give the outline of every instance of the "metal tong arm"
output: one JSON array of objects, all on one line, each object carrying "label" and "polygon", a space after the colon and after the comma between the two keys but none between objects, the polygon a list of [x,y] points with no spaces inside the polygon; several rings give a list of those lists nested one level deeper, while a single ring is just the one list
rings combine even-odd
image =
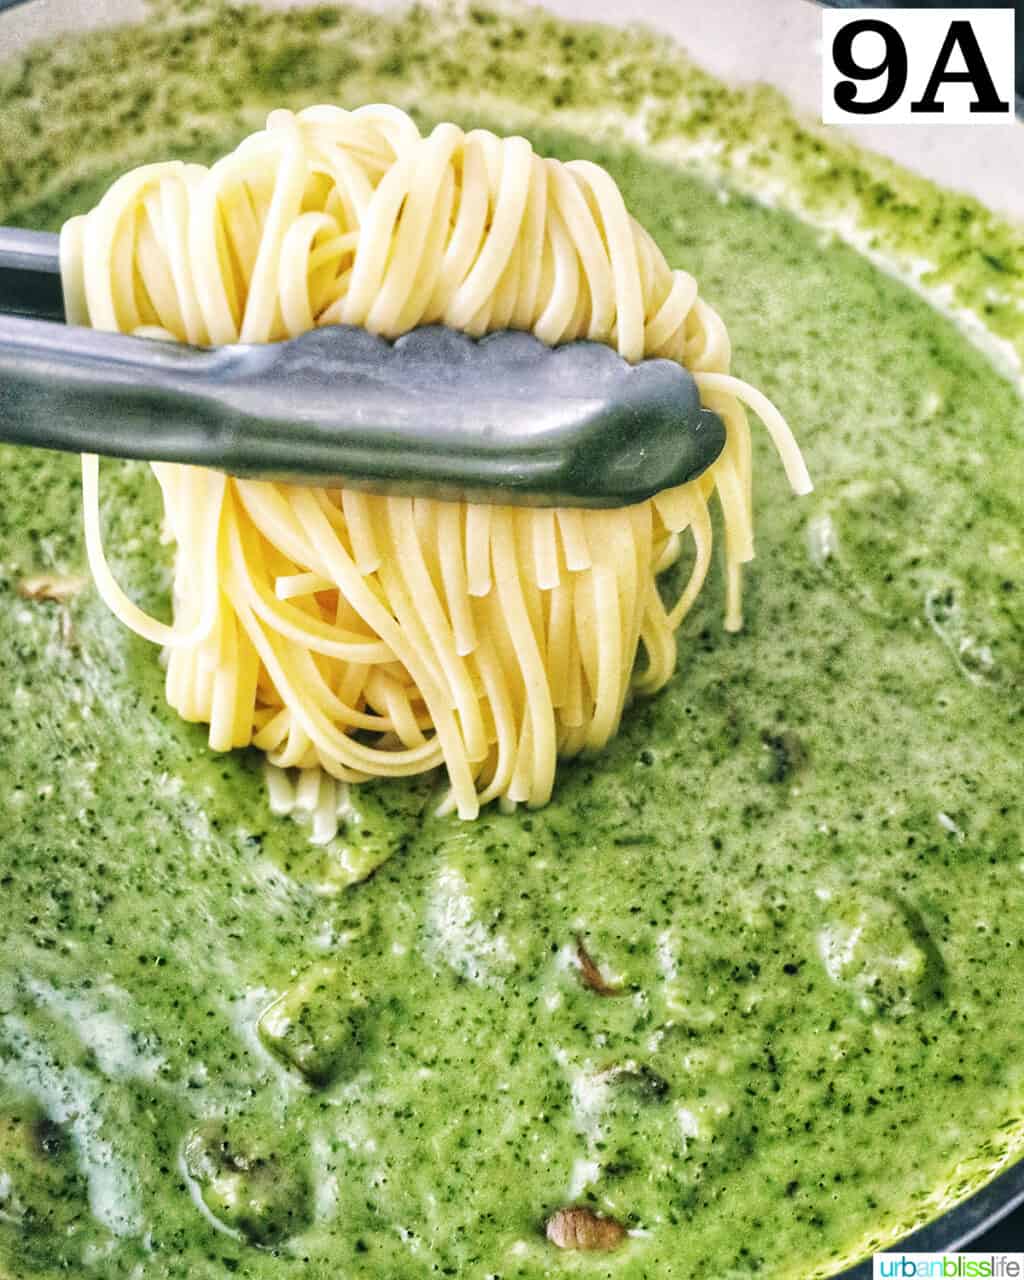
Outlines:
[{"label": "metal tong arm", "polygon": [[477,340],[441,326],[421,327],[392,343],[353,326],[328,326],[279,343],[202,348],[0,315],[0,439],[24,445],[215,467],[237,476],[539,505],[616,506],[633,504],[702,473],[720,454],[726,435],[720,418],[702,408],[693,377],[674,362],[652,359],[632,367],[602,343],[578,342],[552,350],[530,334],[506,331]]},{"label": "metal tong arm", "polygon": [[360,487],[377,491],[546,505],[625,506],[698,475],[717,458],[726,440],[722,422],[702,408],[692,375],[672,362],[650,359],[633,368],[602,344],[578,341],[552,351],[529,334],[504,332],[477,341],[437,325],[416,330],[391,343],[352,326],[334,326],[270,345],[197,348],[52,323],[63,318],[58,238],[52,234],[0,227],[0,314],[0,370],[0,440],[71,451],[209,466],[242,476]]},{"label": "metal tong arm", "polygon": [[0,227],[0,309],[10,314],[30,316],[40,319],[62,321],[65,315],[60,274],[58,237],[53,234],[17,228]]}]

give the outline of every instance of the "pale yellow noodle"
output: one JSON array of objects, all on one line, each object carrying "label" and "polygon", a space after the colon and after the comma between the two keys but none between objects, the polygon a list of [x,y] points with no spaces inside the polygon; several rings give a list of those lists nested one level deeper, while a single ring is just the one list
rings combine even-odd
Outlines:
[{"label": "pale yellow noodle", "polygon": [[[740,626],[741,565],[753,555],[751,443],[745,405],[765,424],[796,492],[811,487],[800,453],[782,417],[761,393],[731,375],[729,334],[688,273],[671,269],[649,234],[633,220],[612,177],[591,162],[562,163],[536,156],[527,141],[441,124],[426,138],[398,108],[378,104],[349,112],[332,106],[273,112],[264,128],[210,168],[174,162],[147,166],[119,178],[91,212],[64,225],[60,256],[69,321],[199,345],[279,341],[326,323],[355,323],[390,338],[423,323],[444,323],[474,334],[505,327],[528,329],[549,344],[585,337],[610,344],[629,361],[659,354],[692,368],[704,403],[722,416],[728,437],[722,456],[702,478],[631,509],[538,511],[245,481],[187,467],[154,464],[165,504],[167,536],[176,542],[173,626],[148,617],[117,586],[102,549],[97,459],[83,458],[87,551],[100,594],[128,627],[169,649],[166,696],[183,717],[208,723],[213,750],[256,744],[278,766],[302,770],[302,803],[326,820],[337,796],[316,770],[347,782],[448,769],[449,807],[469,819],[487,802],[541,804],[551,796],[558,757],[603,748],[632,696],[662,688],[677,664],[676,633],[708,574],[713,542],[708,499],[717,492],[725,529],[728,627]],[[687,529],[695,549],[685,588],[673,607],[663,604],[656,578],[677,559]]]}]

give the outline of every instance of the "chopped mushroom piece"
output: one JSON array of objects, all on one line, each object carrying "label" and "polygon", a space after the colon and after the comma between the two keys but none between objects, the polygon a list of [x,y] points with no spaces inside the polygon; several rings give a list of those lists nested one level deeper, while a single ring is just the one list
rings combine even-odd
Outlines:
[{"label": "chopped mushroom piece", "polygon": [[669,1095],[670,1086],[664,1078],[647,1065],[633,1061],[629,1061],[612,1065],[597,1075],[597,1082],[611,1086],[620,1087],[646,1102],[664,1102]]},{"label": "chopped mushroom piece", "polygon": [[267,1007],[259,1017],[257,1031],[265,1047],[287,1065],[297,1069],[313,1086],[327,1086],[342,1075],[351,1075],[358,1067],[366,1029],[366,1002],[361,993],[353,988],[342,965],[327,960],[314,965]]},{"label": "chopped mushroom piece", "polygon": [[187,1172],[197,1185],[203,1203],[216,1220],[254,1245],[273,1246],[304,1230],[308,1226],[312,1211],[312,1192],[306,1170],[299,1164],[265,1148],[261,1141],[254,1147],[244,1140],[237,1142],[216,1124],[209,1124],[189,1134],[184,1147],[184,1161]]},{"label": "chopped mushroom piece", "polygon": [[28,1271],[19,1274],[38,1274],[37,1268],[53,1258],[48,1252],[45,1260],[35,1252],[48,1241],[61,1241],[61,1267],[80,1275],[75,1259],[73,1235],[87,1212],[88,1190],[77,1164],[75,1150],[69,1133],[32,1104],[7,1106],[0,1111],[0,1253],[10,1241],[9,1230],[15,1230],[21,1248],[28,1248]]},{"label": "chopped mushroom piece", "polygon": [[49,573],[40,573],[23,579],[18,585],[18,592],[24,599],[51,601],[61,603],[67,602],[83,588],[87,579],[80,575],[69,575]]},{"label": "chopped mushroom piece", "polygon": [[577,936],[576,943],[576,955],[583,983],[586,987],[602,996],[615,996],[623,994],[623,988],[608,983],[589,954],[581,938]]},{"label": "chopped mushroom piece", "polygon": [[610,1251],[619,1246],[627,1235],[625,1227],[616,1220],[598,1215],[588,1208],[580,1206],[559,1209],[546,1222],[546,1235],[548,1240],[561,1249],[580,1251]]}]

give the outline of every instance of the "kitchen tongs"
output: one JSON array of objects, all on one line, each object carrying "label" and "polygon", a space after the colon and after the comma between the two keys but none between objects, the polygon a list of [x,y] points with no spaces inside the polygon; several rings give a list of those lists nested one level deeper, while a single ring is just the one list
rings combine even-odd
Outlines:
[{"label": "kitchen tongs", "polygon": [[552,349],[528,333],[504,330],[476,340],[444,326],[424,326],[390,342],[355,326],[328,326],[273,344],[203,348],[65,325],[56,236],[0,227],[0,441],[59,450],[202,465],[240,476],[446,498],[550,506],[608,507],[632,504],[698,476],[719,457],[726,439],[720,417],[703,408],[691,373],[668,359],[651,359],[632,366],[603,344],[580,340]]}]

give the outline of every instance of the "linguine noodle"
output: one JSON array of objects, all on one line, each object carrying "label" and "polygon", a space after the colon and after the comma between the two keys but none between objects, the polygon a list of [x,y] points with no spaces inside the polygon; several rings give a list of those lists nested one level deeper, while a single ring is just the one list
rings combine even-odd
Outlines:
[{"label": "linguine noodle", "polygon": [[[712,531],[708,500],[716,492],[724,516],[728,629],[741,626],[741,565],[753,556],[751,447],[745,404],[763,420],[797,493],[811,487],[799,450],[779,412],[758,391],[730,375],[729,334],[688,273],[670,268],[649,234],[629,215],[614,180],[592,162],[543,159],[523,139],[441,124],[427,137],[394,106],[273,112],[266,127],[210,168],[175,162],[146,166],[119,178],[91,212],[64,225],[61,254],[69,321],[120,332],[203,345],[284,341],[319,325],[354,324],[391,338],[422,324],[443,323],[475,335],[506,328],[527,329],[549,345],[583,337],[609,344],[630,362],[654,355],[679,361],[694,373],[705,405],[721,414],[728,430],[724,453],[701,478],[633,507],[607,511],[525,509],[256,482],[183,465],[154,464],[176,554],[173,626],[148,617],[125,596],[107,567],[100,535],[98,459],[83,457],[87,550],[100,594],[125,625],[168,650],[167,700],[185,719],[207,723],[213,750],[255,745],[280,769],[320,770],[344,783],[448,769],[451,807],[470,819],[489,801],[543,805],[551,794],[558,758],[601,749],[615,733],[630,693],[654,694],[675,670],[677,629],[700,590],[710,563]],[[656,580],[676,559],[686,530],[696,550],[689,579],[673,607],[664,606]]]}]

